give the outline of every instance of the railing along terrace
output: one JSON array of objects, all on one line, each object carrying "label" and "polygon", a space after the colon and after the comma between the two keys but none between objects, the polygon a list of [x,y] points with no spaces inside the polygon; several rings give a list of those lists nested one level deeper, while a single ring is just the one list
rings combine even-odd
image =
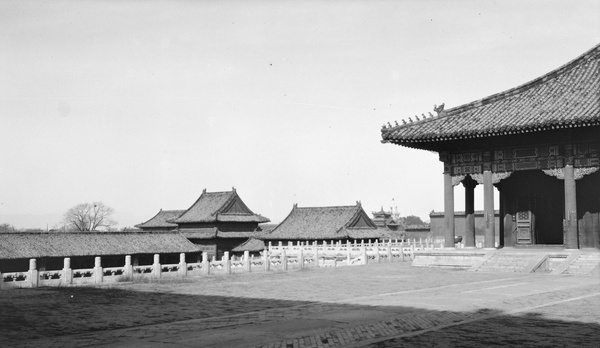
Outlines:
[{"label": "railing along terrace", "polygon": [[101,257],[95,257],[94,268],[80,269],[72,269],[70,259],[65,257],[63,269],[57,270],[37,270],[37,259],[30,259],[28,271],[0,273],[0,289],[23,288],[31,288],[45,286],[64,286],[86,284],[113,283],[144,278],[153,279],[221,274],[276,271],[321,267],[335,267],[394,262],[411,261],[414,257],[414,251],[436,248],[432,239],[418,240],[406,241],[391,240],[385,241],[372,240],[351,243],[338,241],[329,243],[303,242],[273,245],[270,242],[268,248],[261,252],[261,256],[251,256],[247,250],[242,257],[230,256],[229,252],[225,252],[221,260],[209,259],[207,252],[202,253],[202,262],[186,263],[185,253],[180,253],[180,262],[175,264],[160,264],[160,254],[155,254],[151,265],[133,265],[131,256],[127,254],[123,267],[101,267]]}]

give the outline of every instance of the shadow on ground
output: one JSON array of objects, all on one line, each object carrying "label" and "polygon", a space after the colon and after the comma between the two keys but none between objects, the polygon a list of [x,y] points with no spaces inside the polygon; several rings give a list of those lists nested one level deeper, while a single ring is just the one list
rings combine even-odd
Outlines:
[{"label": "shadow on ground", "polygon": [[[296,315],[301,312],[309,319],[312,314],[323,316],[323,311],[333,311],[339,313],[348,313],[347,324],[369,328],[369,320],[375,322],[383,320],[377,317],[351,318],[357,314],[376,311],[407,319],[396,324],[390,321],[388,328],[396,327],[405,336],[386,340],[390,333],[363,335],[359,331],[353,339],[354,345],[382,348],[387,347],[456,347],[525,346],[532,347],[565,346],[596,347],[600,339],[600,328],[598,324],[546,319],[535,313],[523,315],[505,315],[500,312],[484,309],[474,313],[439,312],[417,308],[393,306],[371,306],[255,298],[175,294],[160,292],[145,292],[116,288],[71,287],[65,288],[18,289],[0,293],[0,337],[8,346],[38,339],[50,339],[60,336],[184,321],[196,319],[217,318],[273,309],[298,308]],[[321,333],[317,333],[319,341],[326,346],[340,346],[327,331],[334,328],[324,328]],[[293,317],[265,317],[259,320],[277,322],[298,320]],[[449,327],[431,331],[432,327],[448,325],[448,318],[452,318]],[[481,319],[463,324],[459,323],[474,318]],[[307,332],[297,332],[295,337],[305,336]],[[274,341],[269,337],[265,337],[265,344]],[[302,308],[313,308],[303,312]]]},{"label": "shadow on ground", "polygon": [[367,345],[364,347],[377,348],[418,347],[503,347],[598,347],[600,340],[600,325],[589,323],[574,322],[544,319],[538,313],[530,313],[519,316],[503,315],[491,319],[476,321],[439,330],[431,331],[408,337],[397,338]]}]

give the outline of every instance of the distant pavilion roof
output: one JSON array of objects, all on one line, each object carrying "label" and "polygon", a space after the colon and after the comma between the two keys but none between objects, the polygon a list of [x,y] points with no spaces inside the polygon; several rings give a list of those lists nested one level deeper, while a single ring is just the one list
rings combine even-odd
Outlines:
[{"label": "distant pavilion roof", "polygon": [[359,203],[354,206],[307,207],[299,207],[295,205],[290,213],[283,222],[276,227],[273,231],[259,238],[273,240],[304,240],[352,238],[350,234],[363,236],[373,234],[377,234],[378,228],[364,211]]},{"label": "distant pavilion roof", "polygon": [[169,221],[176,224],[187,223],[224,222],[253,222],[260,223],[269,222],[269,219],[253,212],[246,206],[237,193],[235,189],[231,191],[221,192],[208,192],[204,191],[198,199],[193,205],[177,218]]},{"label": "distant pavilion roof", "polygon": [[24,232],[22,233],[0,233],[0,259],[13,259],[51,257],[98,256],[113,255],[158,254],[165,253],[178,253],[201,252],[200,247],[192,243],[178,232],[41,232]]},{"label": "distant pavilion roof", "polygon": [[543,76],[515,88],[460,106],[446,110],[436,107],[437,116],[423,118],[414,122],[393,126],[383,126],[382,131],[382,142],[391,143],[408,147],[438,151],[444,142],[546,131],[556,129],[600,126],[600,75],[599,70],[600,44],[574,60]]},{"label": "distant pavilion roof", "polygon": [[163,210],[161,209],[156,215],[147,221],[143,223],[136,225],[135,227],[146,229],[159,228],[171,228],[175,229],[178,225],[169,221],[177,218],[187,210]]},{"label": "distant pavilion roof", "polygon": [[249,238],[248,240],[232,249],[232,252],[245,252],[243,251],[255,252],[262,251],[266,249],[266,246],[263,240],[258,239],[254,238]]}]

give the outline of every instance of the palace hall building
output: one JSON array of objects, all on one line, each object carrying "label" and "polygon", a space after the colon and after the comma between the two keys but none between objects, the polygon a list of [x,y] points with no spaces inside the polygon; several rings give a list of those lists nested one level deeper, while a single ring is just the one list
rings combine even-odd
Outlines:
[{"label": "palace hall building", "polygon": [[[475,247],[474,207],[475,203],[474,190],[477,185],[483,185],[484,227],[484,248],[553,245],[567,249],[600,248],[600,67],[600,44],[574,60],[530,82],[503,92],[463,105],[445,110],[443,104],[434,108],[437,114],[400,124],[384,126],[382,130],[382,142],[418,149],[437,152],[443,165],[444,195],[444,238],[446,247],[454,247],[454,236],[461,235],[467,247]],[[457,209],[465,210],[466,220],[464,231],[456,231],[454,223],[454,187],[460,184],[465,188],[465,206]],[[500,211],[499,231],[494,222],[494,210]],[[499,207],[494,206],[495,188],[499,196]]]}]

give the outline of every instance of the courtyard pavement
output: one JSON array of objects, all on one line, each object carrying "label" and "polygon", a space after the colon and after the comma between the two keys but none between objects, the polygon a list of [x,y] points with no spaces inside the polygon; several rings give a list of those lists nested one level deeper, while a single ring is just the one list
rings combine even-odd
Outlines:
[{"label": "courtyard pavement", "polygon": [[[0,329],[0,338],[4,338],[2,346],[35,347],[75,347],[90,346],[113,347],[402,347],[480,347],[484,346],[597,347],[600,340],[600,279],[598,275],[588,276],[500,273],[485,273],[410,267],[409,262],[347,267],[198,277],[191,280],[141,283],[123,283],[100,289],[77,304],[74,296],[85,296],[79,288],[19,290],[19,295],[0,294],[0,301],[16,301],[23,314],[3,313],[23,321],[30,326],[19,334]],[[37,293],[41,301],[50,299],[55,311],[44,311],[44,317],[37,317],[35,298]]]}]

